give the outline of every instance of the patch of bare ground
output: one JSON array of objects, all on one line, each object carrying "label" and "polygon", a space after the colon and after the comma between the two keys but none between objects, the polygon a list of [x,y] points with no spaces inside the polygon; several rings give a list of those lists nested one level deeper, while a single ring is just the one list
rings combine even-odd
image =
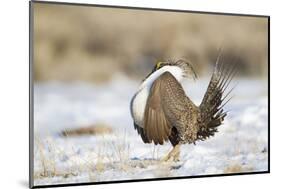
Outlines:
[{"label": "patch of bare ground", "polygon": [[238,173],[245,172],[249,172],[253,171],[253,168],[249,166],[245,166],[240,164],[232,164],[230,165],[224,169],[224,173]]},{"label": "patch of bare ground", "polygon": [[90,135],[96,135],[111,134],[112,132],[112,128],[109,126],[103,123],[99,123],[91,125],[87,126],[84,126],[79,128],[71,129],[65,129],[65,130],[61,132],[62,136],[68,137],[69,136],[73,136]]}]

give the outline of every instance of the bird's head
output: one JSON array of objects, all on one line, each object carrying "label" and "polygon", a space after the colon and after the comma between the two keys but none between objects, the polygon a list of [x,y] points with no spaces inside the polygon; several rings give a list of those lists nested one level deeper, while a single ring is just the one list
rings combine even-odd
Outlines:
[{"label": "bird's head", "polygon": [[152,71],[152,73],[163,68],[165,68],[165,66],[169,66],[173,67],[174,66],[180,68],[180,69],[182,72],[182,76],[186,78],[191,78],[195,80],[196,78],[197,80],[197,75],[192,66],[189,62],[182,59],[180,59],[176,61],[171,60],[165,61],[160,61],[156,62],[156,63]]}]

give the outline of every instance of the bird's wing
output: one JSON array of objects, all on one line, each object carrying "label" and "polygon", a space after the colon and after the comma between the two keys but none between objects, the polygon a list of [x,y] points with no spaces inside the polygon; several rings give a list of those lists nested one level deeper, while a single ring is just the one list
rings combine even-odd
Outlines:
[{"label": "bird's wing", "polygon": [[144,128],[144,132],[148,140],[152,141],[156,144],[163,144],[164,141],[168,140],[171,133],[172,126],[174,127],[180,132],[185,129],[186,125],[183,125],[183,117],[187,116],[195,106],[186,96],[184,91],[182,87],[170,72],[164,72],[159,78],[155,80],[150,90],[150,94],[148,98],[145,111]]},{"label": "bird's wing", "polygon": [[149,140],[144,132],[144,129],[135,123],[134,122],[134,127],[137,131],[138,133],[141,137],[144,143],[151,143],[151,140]]},{"label": "bird's wing", "polygon": [[202,140],[206,139],[210,136],[213,136],[216,131],[218,126],[221,125],[224,119],[227,114],[223,109],[224,105],[231,99],[226,100],[227,96],[232,92],[233,88],[225,95],[224,94],[229,85],[237,71],[236,66],[224,63],[218,59],[216,63],[215,68],[213,73],[206,92],[202,101],[199,107],[200,111],[200,115],[198,118],[198,122],[200,126],[198,133],[198,138]]},{"label": "bird's wing", "polygon": [[[141,137],[144,143],[151,143],[151,141],[149,141],[144,133],[144,129],[134,122],[134,129],[136,129],[138,133]],[[133,118],[133,102],[136,96],[136,93],[132,98],[132,99],[130,103],[130,109],[131,115]]]}]

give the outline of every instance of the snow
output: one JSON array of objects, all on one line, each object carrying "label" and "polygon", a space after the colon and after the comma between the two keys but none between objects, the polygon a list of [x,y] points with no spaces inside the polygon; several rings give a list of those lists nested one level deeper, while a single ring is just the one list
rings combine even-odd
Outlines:
[{"label": "snow", "polygon": [[[139,82],[117,75],[111,82],[104,84],[92,84],[79,82],[67,83],[54,82],[36,83],[34,87],[34,130],[35,134],[34,143],[34,185],[58,184],[80,182],[90,182],[167,177],[215,174],[234,172],[266,171],[268,167],[268,117],[267,82],[259,79],[237,79],[238,84],[233,92],[234,97],[225,108],[230,111],[224,123],[219,129],[215,136],[205,141],[198,142],[194,145],[188,145],[181,146],[180,162],[170,163],[161,162],[161,158],[169,152],[172,147],[168,142],[164,145],[144,144],[134,129],[129,106],[131,98],[139,87]],[[96,123],[104,123],[113,128],[114,133],[94,136],[63,137],[58,133],[67,128],[77,128]],[[198,105],[202,98],[207,87],[208,79],[204,78],[195,82],[187,80],[183,85],[188,96]]]}]

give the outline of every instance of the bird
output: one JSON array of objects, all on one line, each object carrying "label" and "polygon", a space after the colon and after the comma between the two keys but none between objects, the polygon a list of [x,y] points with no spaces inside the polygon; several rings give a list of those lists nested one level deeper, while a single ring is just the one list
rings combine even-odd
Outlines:
[{"label": "bird", "polygon": [[230,91],[228,86],[237,72],[235,66],[231,66],[220,61],[220,56],[218,56],[214,65],[214,69],[206,91],[200,105],[196,106],[186,94],[182,84],[184,78],[197,80],[197,75],[191,63],[183,59],[175,60],[160,61],[156,63],[153,69],[141,83],[137,91],[133,96],[130,103],[130,110],[133,121],[134,128],[140,136],[144,143],[152,143],[162,145],[169,140],[173,147],[169,153],[160,160],[165,161],[179,161],[180,153],[180,146],[186,144],[196,144],[196,141],[203,141],[212,136],[218,131],[218,127],[222,124],[228,112],[224,111],[224,107],[232,97],[228,98],[234,87]]}]

